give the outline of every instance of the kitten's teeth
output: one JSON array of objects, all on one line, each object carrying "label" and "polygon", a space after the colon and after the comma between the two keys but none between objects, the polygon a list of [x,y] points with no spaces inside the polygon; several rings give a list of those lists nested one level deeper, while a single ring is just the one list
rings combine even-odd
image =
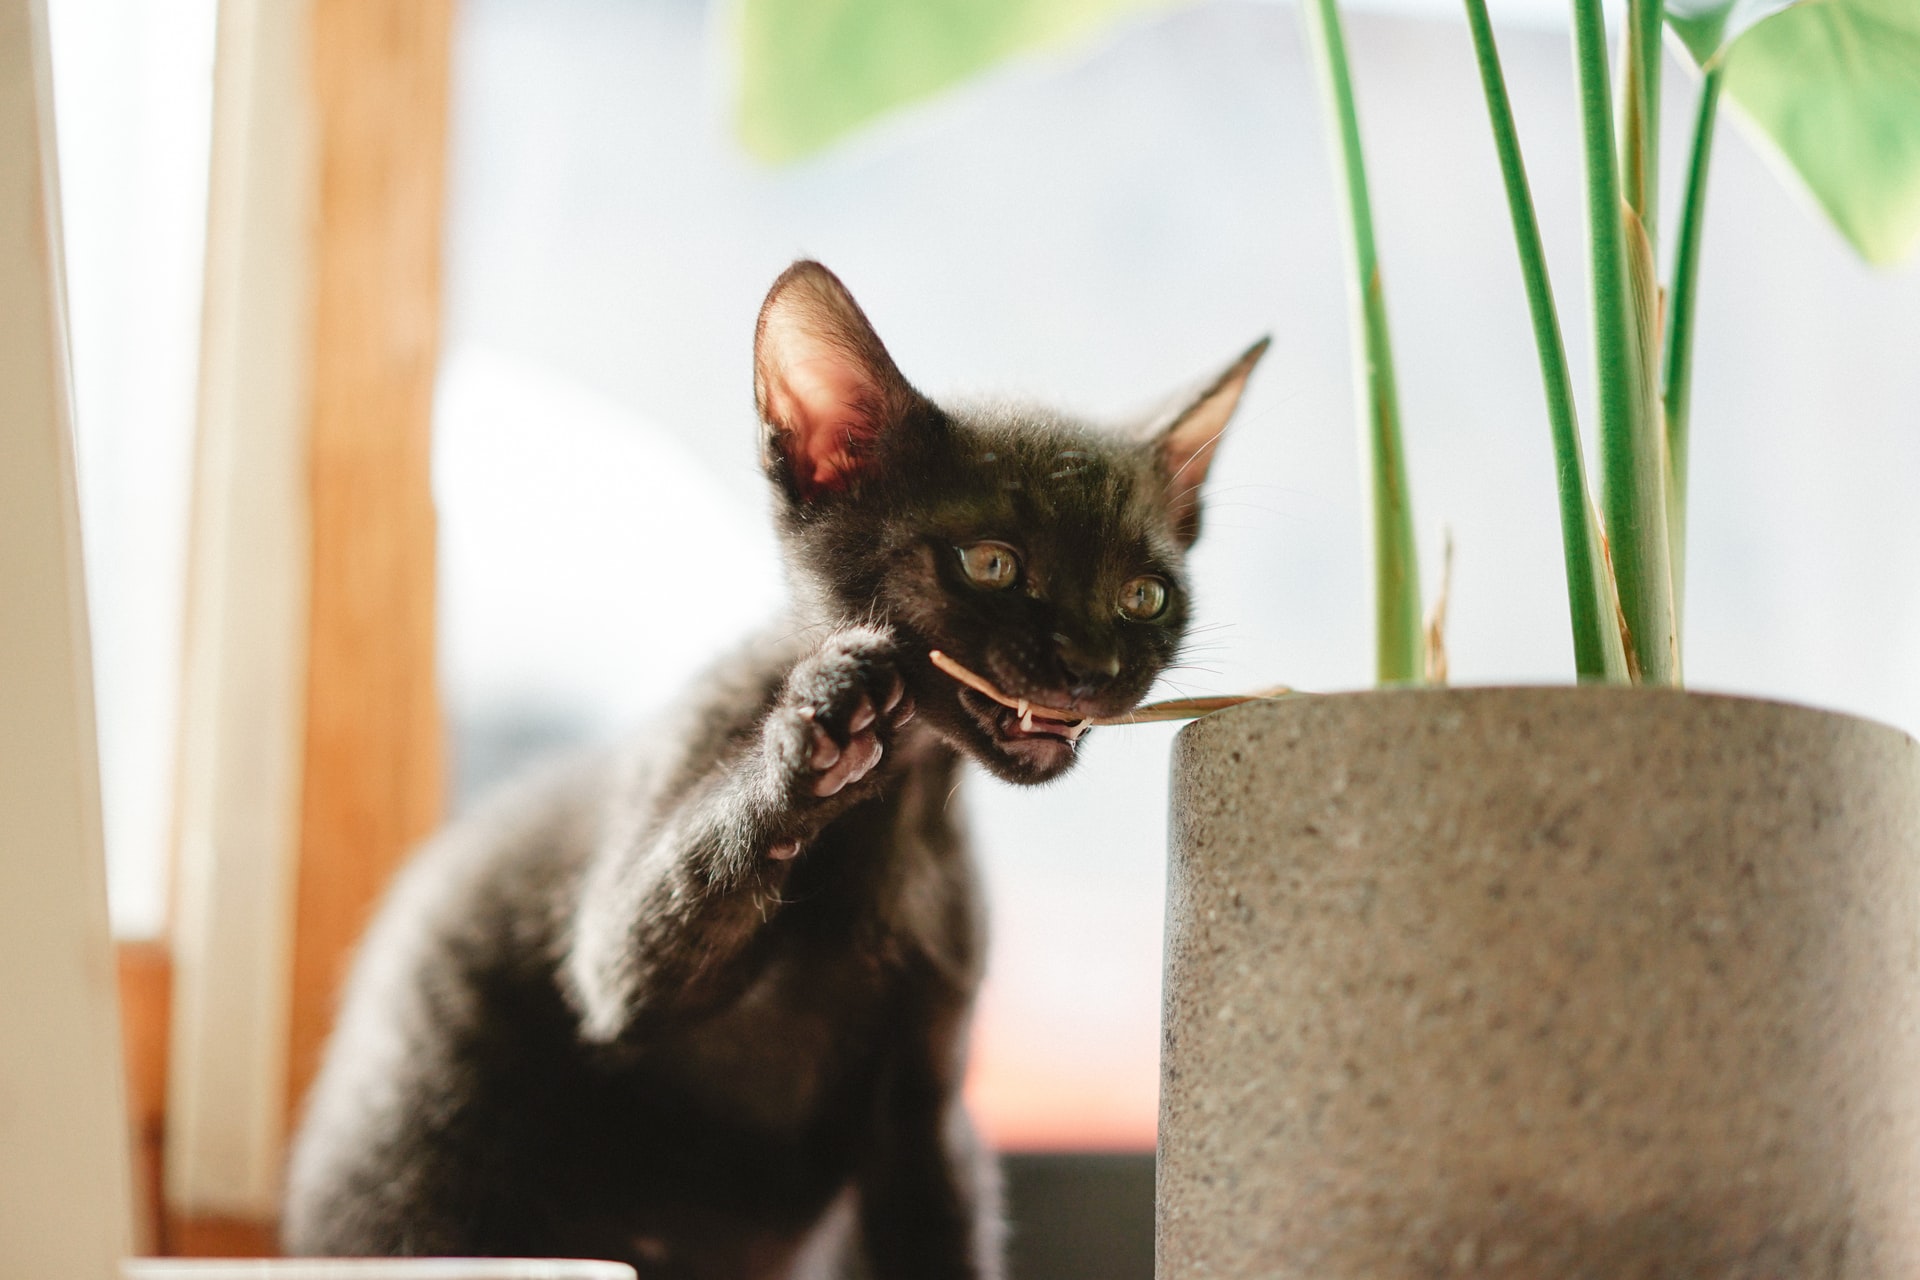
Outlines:
[{"label": "kitten's teeth", "polygon": [[1091,721],[1083,720],[1068,727],[1065,731],[1065,736],[1069,742],[1075,742],[1089,729]]},{"label": "kitten's teeth", "polygon": [[1033,730],[1033,718],[1030,710],[1025,709],[1024,699],[1020,716],[1020,723],[1023,731],[1031,733]]}]

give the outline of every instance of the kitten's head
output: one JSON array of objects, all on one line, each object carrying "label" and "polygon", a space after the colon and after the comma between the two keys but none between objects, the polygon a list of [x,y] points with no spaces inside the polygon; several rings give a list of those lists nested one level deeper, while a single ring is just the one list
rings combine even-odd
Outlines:
[{"label": "kitten's head", "polygon": [[826,620],[885,623],[906,642],[905,673],[924,720],[999,776],[1018,783],[1046,781],[1071,765],[1076,749],[1064,724],[1041,719],[1024,729],[1015,712],[956,682],[927,661],[928,650],[941,649],[1013,697],[1097,718],[1135,707],[1178,651],[1189,615],[1185,554],[1199,531],[1199,490],[1221,434],[1266,343],[1258,343],[1203,389],[1130,434],[1107,433],[1055,414],[1022,409],[946,410],[931,403],[904,379],[845,287],[820,264],[800,261],[775,281],[761,312],[755,340],[755,394],[764,431],[762,460],[778,494],[778,519],[793,585],[805,615]]}]

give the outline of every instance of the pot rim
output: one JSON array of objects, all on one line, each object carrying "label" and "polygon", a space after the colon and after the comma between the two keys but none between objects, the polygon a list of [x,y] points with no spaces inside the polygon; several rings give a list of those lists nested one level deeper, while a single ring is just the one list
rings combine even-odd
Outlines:
[{"label": "pot rim", "polygon": [[1203,725],[1227,723],[1234,718],[1288,713],[1304,705],[1371,700],[1386,701],[1421,697],[1459,701],[1519,700],[1524,697],[1562,698],[1593,701],[1596,705],[1629,697],[1649,701],[1666,700],[1697,706],[1733,706],[1840,719],[1870,726],[1901,736],[1912,749],[1920,750],[1920,740],[1904,728],[1875,717],[1783,698],[1733,692],[1668,686],[1622,685],[1599,682],[1572,684],[1544,682],[1534,683],[1471,685],[1399,685],[1318,692],[1301,691],[1283,696],[1240,703],[1193,719],[1176,734],[1176,743],[1191,750],[1201,735],[1193,733]]}]

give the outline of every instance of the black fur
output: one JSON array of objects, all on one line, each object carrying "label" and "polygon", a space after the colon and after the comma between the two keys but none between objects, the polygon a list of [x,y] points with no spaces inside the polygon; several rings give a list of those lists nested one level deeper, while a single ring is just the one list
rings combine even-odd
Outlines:
[{"label": "black fur", "polygon": [[[1134,705],[1175,653],[1188,615],[1182,556],[1198,525],[1194,490],[1260,347],[1151,430],[1125,439],[1047,413],[942,411],[908,386],[839,282],[817,264],[799,263],[774,284],[756,338],[756,388],[794,597],[793,616],[716,667],[630,749],[578,759],[521,783],[432,840],[401,875],[365,941],[291,1160],[284,1241],[294,1253],[585,1256],[628,1260],[646,1277],[995,1277],[1000,1271],[995,1177],[959,1102],[969,1011],[984,953],[978,893],[950,805],[962,755],[1015,782],[1044,782],[1070,766],[1077,746],[1061,737],[1020,734],[1011,714],[930,667],[928,649],[942,648],[1013,695],[1098,716]],[[957,549],[988,538],[1019,553],[1020,581],[994,591],[968,581]],[[1143,622],[1115,608],[1123,584],[1144,573],[1169,584],[1167,612]]]}]

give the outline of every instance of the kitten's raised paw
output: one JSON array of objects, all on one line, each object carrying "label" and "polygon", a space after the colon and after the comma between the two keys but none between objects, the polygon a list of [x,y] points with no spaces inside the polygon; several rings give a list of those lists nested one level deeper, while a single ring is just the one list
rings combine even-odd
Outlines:
[{"label": "kitten's raised paw", "polygon": [[[837,794],[849,784],[865,777],[880,760],[884,749],[873,727],[878,715],[870,699],[862,699],[847,727],[851,735],[843,748],[828,731],[817,723],[812,725],[812,747],[810,763],[816,774],[811,786],[812,794],[823,798]],[[811,709],[802,709],[802,715],[812,720]]]},{"label": "kitten's raised paw", "polygon": [[883,758],[893,730],[911,718],[914,708],[897,664],[892,636],[876,629],[858,628],[837,633],[790,673],[781,708],[769,724],[770,742],[788,773],[795,799],[835,797],[870,775]]}]

